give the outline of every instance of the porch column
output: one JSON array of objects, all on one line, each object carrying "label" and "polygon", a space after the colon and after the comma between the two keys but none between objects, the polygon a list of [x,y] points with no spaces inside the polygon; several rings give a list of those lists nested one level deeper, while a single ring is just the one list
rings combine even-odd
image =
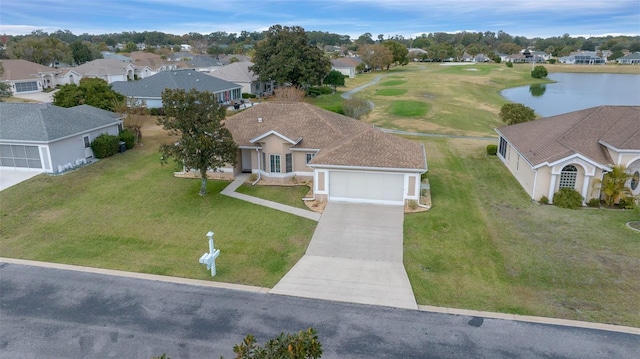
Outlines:
[{"label": "porch column", "polygon": [[557,178],[558,175],[556,174],[552,174],[550,184],[548,195],[549,203],[552,203],[553,201],[554,192]]},{"label": "porch column", "polygon": [[582,190],[581,194],[583,198],[583,204],[586,204],[586,200],[588,192],[589,185],[591,176],[587,175],[585,175],[584,178]]}]

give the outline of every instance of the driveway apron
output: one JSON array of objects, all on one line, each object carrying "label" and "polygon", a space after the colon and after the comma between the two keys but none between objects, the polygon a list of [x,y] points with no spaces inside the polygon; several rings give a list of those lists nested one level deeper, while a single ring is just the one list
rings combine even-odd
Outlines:
[{"label": "driveway apron", "polygon": [[393,206],[336,202],[329,202],[324,210],[305,255],[282,279],[269,293],[311,298],[413,309],[417,309],[415,298],[403,264],[403,224],[404,210],[402,206]]}]

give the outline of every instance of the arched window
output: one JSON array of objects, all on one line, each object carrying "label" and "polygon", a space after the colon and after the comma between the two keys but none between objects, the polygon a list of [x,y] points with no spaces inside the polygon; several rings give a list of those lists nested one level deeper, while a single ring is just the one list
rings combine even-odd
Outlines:
[{"label": "arched window", "polygon": [[575,186],[577,174],[577,168],[573,165],[566,165],[562,170],[560,176],[559,188],[570,188],[575,189]]}]

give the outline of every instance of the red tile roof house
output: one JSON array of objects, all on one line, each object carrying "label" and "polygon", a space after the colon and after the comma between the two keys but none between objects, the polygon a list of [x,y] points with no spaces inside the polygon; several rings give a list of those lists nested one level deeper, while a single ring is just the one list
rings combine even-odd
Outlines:
[{"label": "red tile roof house", "polygon": [[[599,198],[601,193],[593,188],[594,179],[600,179],[616,165],[625,165],[628,173],[640,176],[640,106],[601,106],[495,129],[500,137],[499,141],[498,156],[511,172],[533,200],[538,200],[545,195],[552,203],[554,193],[565,187],[573,188],[580,192],[586,204],[591,198]],[[632,188],[634,196],[640,194],[640,187],[635,180],[627,184]]]},{"label": "red tile roof house", "polygon": [[335,200],[365,203],[405,205],[411,200],[420,201],[420,176],[427,171],[426,153],[422,144],[382,132],[363,122],[304,103],[265,102],[228,118],[226,124],[239,148],[237,166],[222,169],[211,175],[217,177],[232,178],[243,172],[257,174],[259,179],[284,182],[312,180],[315,199],[321,202]]}]

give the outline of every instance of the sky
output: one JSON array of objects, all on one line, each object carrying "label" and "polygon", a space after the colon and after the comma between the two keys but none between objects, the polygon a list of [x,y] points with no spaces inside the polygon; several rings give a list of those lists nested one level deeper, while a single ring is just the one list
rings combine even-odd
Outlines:
[{"label": "sky", "polygon": [[348,35],[354,40],[368,32],[375,40],[381,33],[386,38],[400,35],[406,38],[414,38],[424,33],[472,31],[477,32],[491,31],[496,33],[501,30],[513,36],[538,37],[546,38],[565,35],[590,37],[612,35],[640,35],[640,0],[409,0],[216,0],[1,0],[0,5],[0,34],[22,35],[39,29],[50,33],[59,30],[68,30],[78,35],[84,33],[94,34],[153,31],[181,35],[191,32],[206,34],[219,31],[238,34],[242,31],[263,31],[276,24],[287,26],[301,26],[307,31],[320,31]]}]

